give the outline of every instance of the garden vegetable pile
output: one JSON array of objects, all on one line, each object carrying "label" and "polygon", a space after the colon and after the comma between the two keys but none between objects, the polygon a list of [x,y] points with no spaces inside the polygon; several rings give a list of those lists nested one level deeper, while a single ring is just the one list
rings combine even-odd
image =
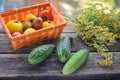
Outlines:
[{"label": "garden vegetable pile", "polygon": [[102,60],[98,60],[97,62],[102,66],[109,66],[113,64],[114,63],[112,59],[113,59],[113,53],[108,50],[107,46],[115,45],[113,44],[117,41],[115,39],[120,37],[120,30],[119,13],[117,13],[113,10],[108,8],[109,7],[106,7],[101,4],[93,4],[95,5],[91,5],[91,6],[80,11],[80,14],[73,18],[67,17],[75,23],[75,26],[77,34],[82,37],[82,40],[85,41],[86,44],[93,47],[97,49],[98,52],[102,58]]},{"label": "garden vegetable pile", "polygon": [[[65,65],[63,67],[62,72],[64,75],[68,75],[76,71],[85,63],[87,59],[89,54],[89,50],[87,49],[82,49],[78,51],[75,53],[73,54],[75,55],[71,55],[71,50],[72,44],[71,46],[72,41],[72,38],[70,37],[63,37],[65,38],[61,38],[58,43],[56,47],[56,55],[59,62],[65,63]],[[53,50],[54,50],[55,46],[54,44],[44,44],[46,45],[41,45],[33,49],[28,56],[28,62],[32,65],[36,65],[42,62],[49,57]]]}]

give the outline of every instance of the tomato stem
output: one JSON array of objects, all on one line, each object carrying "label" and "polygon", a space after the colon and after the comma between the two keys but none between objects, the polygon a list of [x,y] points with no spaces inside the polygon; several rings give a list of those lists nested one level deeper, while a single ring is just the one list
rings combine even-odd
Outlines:
[{"label": "tomato stem", "polygon": [[20,21],[16,20],[13,22],[17,23]]}]

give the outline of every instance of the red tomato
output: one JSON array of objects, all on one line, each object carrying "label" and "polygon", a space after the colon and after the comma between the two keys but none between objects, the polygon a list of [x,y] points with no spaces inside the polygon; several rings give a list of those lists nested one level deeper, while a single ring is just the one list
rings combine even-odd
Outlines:
[{"label": "red tomato", "polygon": [[43,21],[52,20],[53,20],[53,16],[51,14],[48,10],[44,10],[38,13],[38,17],[41,17]]}]

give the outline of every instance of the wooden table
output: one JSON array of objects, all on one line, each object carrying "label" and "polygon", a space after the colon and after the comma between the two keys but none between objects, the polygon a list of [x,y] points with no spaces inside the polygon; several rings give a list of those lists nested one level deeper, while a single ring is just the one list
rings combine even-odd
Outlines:
[{"label": "wooden table", "polygon": [[[112,65],[112,66],[105,68],[101,67],[97,64],[96,60],[100,58],[98,55],[98,54],[94,48],[88,46],[76,36],[74,25],[72,22],[68,22],[67,26],[66,26],[64,31],[61,35],[61,37],[70,36],[73,38],[72,49],[72,53],[73,53],[83,48],[86,48],[90,50],[90,53],[87,61],[79,70],[72,74],[67,76],[64,76],[61,72],[62,68],[64,64],[60,63],[56,58],[56,54],[54,51],[52,54],[49,58],[42,63],[38,65],[34,66],[30,65],[27,60],[28,55],[32,49],[40,45],[41,43],[36,44],[22,48],[18,50],[13,50],[12,46],[7,36],[2,28],[1,29],[2,25],[0,25],[0,80],[4,79],[5,80],[82,80],[80,79],[87,80],[92,80],[90,79],[97,80],[106,80],[113,79],[115,80],[119,78],[120,79],[120,41],[118,42],[113,46],[109,47],[109,50],[114,52],[115,57],[114,58],[115,64]],[[44,42],[44,44],[51,43],[56,44],[58,40],[59,39],[57,39],[53,40]]]},{"label": "wooden table", "polygon": [[[65,27],[64,31],[61,35],[61,37],[70,36],[73,38],[72,47],[72,53],[73,53],[81,49],[85,48],[89,49],[90,53],[87,61],[79,70],[72,74],[67,76],[64,76],[61,72],[62,68],[64,64],[60,63],[56,58],[56,55],[55,50],[49,58],[42,63],[38,65],[34,66],[30,65],[27,60],[28,55],[32,49],[40,45],[41,45],[41,43],[31,45],[20,49],[15,51],[12,47],[12,46],[6,34],[2,28],[2,26],[0,23],[0,80],[86,80],[84,79],[89,80],[93,79],[94,80],[108,80],[112,79],[113,80],[120,79],[120,40],[117,41],[114,46],[109,47],[109,50],[113,52],[114,52],[114,62],[116,63],[111,66],[106,68],[104,68],[99,66],[96,61],[97,60],[100,58],[98,54],[94,48],[90,47],[87,46],[82,40],[78,38],[75,32],[74,24],[72,22],[68,22],[67,26]],[[15,6],[19,7],[21,6],[35,4],[35,1],[38,3],[37,1],[41,1],[39,0],[17,0],[20,3]],[[16,1],[16,0],[5,0],[7,1],[6,7],[7,5],[6,10],[9,9],[14,8],[14,6],[12,3]],[[59,39],[53,39],[55,40],[46,41],[42,43],[42,44],[46,44],[51,43],[55,44],[57,43]],[[13,7],[9,7],[12,5],[13,5]]]}]

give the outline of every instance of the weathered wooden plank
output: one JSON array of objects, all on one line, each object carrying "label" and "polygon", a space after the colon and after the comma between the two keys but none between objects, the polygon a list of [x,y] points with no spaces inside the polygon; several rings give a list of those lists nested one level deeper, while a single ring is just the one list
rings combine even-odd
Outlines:
[{"label": "weathered wooden plank", "polygon": [[62,32],[67,33],[69,32],[70,33],[75,33],[75,28],[73,27],[65,27],[64,31]]},{"label": "weathered wooden plank", "polygon": [[[11,43],[6,34],[0,34],[0,53],[19,53],[17,54],[22,53],[23,54],[24,53],[28,53],[29,52],[34,48],[42,44],[48,44],[52,43],[56,45],[59,39],[60,38],[56,39],[45,41],[41,43],[34,44],[29,46],[27,46],[23,48],[19,49],[15,51],[12,47]],[[91,51],[97,51],[92,47],[90,47],[85,44],[84,41],[83,42],[80,38],[79,39],[75,33],[63,33],[61,36],[61,37],[70,36],[73,38],[72,47],[72,51],[78,51],[79,49],[86,48],[90,50]],[[119,46],[120,42],[120,38],[119,41],[118,39],[116,44],[115,42],[115,45],[108,47],[110,51],[116,52],[120,51],[120,44]]]},{"label": "weathered wooden plank", "polygon": [[31,76],[33,75],[25,77],[24,75],[22,76],[8,77],[4,77],[0,79],[2,80],[22,80],[20,79],[25,80],[119,80],[120,78],[119,76],[120,74],[111,74],[113,75],[109,74],[104,74],[106,75],[102,74],[99,74],[101,75],[95,74],[97,75],[88,75],[86,76],[82,75],[68,76],[59,76],[55,75],[49,76]]},{"label": "weathered wooden plank", "polygon": [[69,21],[68,20],[67,25],[64,30],[63,32],[66,33],[64,32],[75,33],[75,27],[73,23]]},{"label": "weathered wooden plank", "polygon": [[[93,52],[89,54],[87,62],[77,71],[74,73],[68,76],[65,76],[61,73],[62,69],[62,68],[64,64],[60,63],[56,58],[56,54],[54,53],[46,60],[42,63],[38,65],[34,66],[30,65],[27,60],[27,58],[28,54],[0,54],[0,78],[6,78],[6,77],[10,79],[10,78],[15,79],[13,78],[18,79],[20,76],[21,78],[21,79],[26,77],[26,78],[30,77],[30,76],[35,78],[34,80],[37,78],[43,78],[47,79],[48,78],[52,78],[47,80],[53,80],[51,79],[58,80],[67,80],[63,78],[68,77],[70,77],[67,79],[72,80],[73,80],[74,77],[76,79],[74,80],[85,79],[98,78],[98,79],[100,78],[101,80],[107,77],[108,78],[110,77],[111,79],[111,76],[115,75],[114,77],[114,79],[116,75],[114,74],[119,74],[120,72],[120,52],[116,52],[115,55],[114,59],[115,63],[115,64],[112,65],[112,66],[104,68],[99,66],[96,61],[96,60],[100,58],[97,53]],[[101,77],[102,76],[104,77]]]}]

